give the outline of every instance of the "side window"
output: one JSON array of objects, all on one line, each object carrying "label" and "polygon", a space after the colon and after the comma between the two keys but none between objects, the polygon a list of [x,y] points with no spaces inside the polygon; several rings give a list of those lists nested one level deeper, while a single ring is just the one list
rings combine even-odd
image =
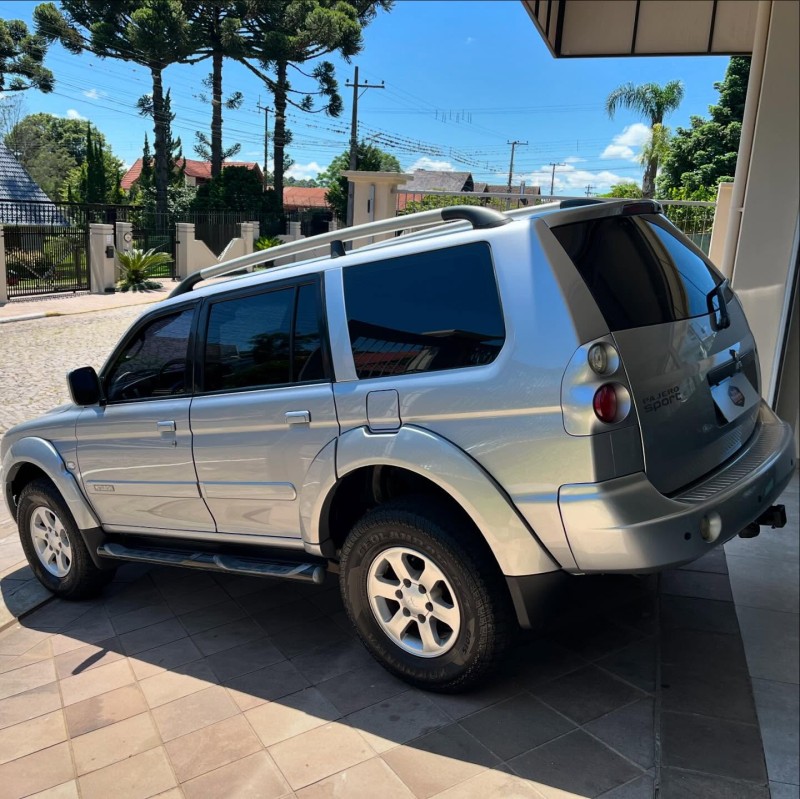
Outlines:
[{"label": "side window", "polygon": [[315,285],[303,285],[217,302],[212,305],[209,314],[204,357],[204,391],[224,391],[273,386],[324,379]]},{"label": "side window", "polygon": [[187,394],[191,391],[191,366],[188,355],[188,344],[195,311],[193,306],[181,312],[161,317],[141,328],[126,346],[106,375],[105,382],[106,399],[109,403]]},{"label": "side window", "polygon": [[356,369],[359,379],[482,365],[495,360],[505,340],[504,321],[489,246],[485,242],[466,245],[345,268],[344,285],[349,331]]}]

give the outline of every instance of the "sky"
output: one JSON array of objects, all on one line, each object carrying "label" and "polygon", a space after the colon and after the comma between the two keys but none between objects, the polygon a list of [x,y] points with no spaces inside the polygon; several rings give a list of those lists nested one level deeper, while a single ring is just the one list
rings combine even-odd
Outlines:
[{"label": "sky", "polygon": [[[642,180],[638,156],[649,130],[636,115],[623,110],[610,120],[603,109],[606,96],[621,83],[683,81],[686,95],[680,108],[666,121],[669,126],[687,126],[691,115],[705,115],[718,96],[712,85],[724,77],[727,57],[692,57],[553,59],[519,0],[398,0],[390,13],[381,13],[364,32],[364,50],[349,63],[333,57],[345,107],[339,119],[292,110],[287,121],[294,137],[288,151],[295,163],[289,174],[299,178],[313,177],[348,147],[351,111],[353,67],[359,65],[359,81],[385,85],[384,89],[362,90],[359,102],[359,136],[397,156],[405,172],[418,168],[470,171],[477,182],[507,183],[512,139],[527,143],[516,147],[513,184],[542,185],[542,193],[549,193],[552,161],[561,164],[555,171],[555,194],[603,193],[615,182]],[[70,54],[57,44],[49,50],[45,63],[55,73],[56,85],[53,93],[25,92],[25,113],[44,112],[92,121],[105,136],[115,154],[128,166],[141,154],[145,132],[152,139],[152,122],[136,113],[136,99],[152,90],[148,71],[129,62]],[[241,65],[226,60],[223,75],[224,92],[241,91],[245,100],[240,110],[224,112],[224,145],[242,144],[237,160],[264,161],[264,112],[257,107],[269,104],[269,95],[259,80]],[[196,131],[210,128],[210,107],[198,98],[210,66],[206,63],[168,66],[164,73],[165,86],[172,89],[173,133],[182,137],[185,155],[192,158]],[[0,16],[31,21],[35,2],[0,2]],[[294,87],[312,86],[299,75]]]}]

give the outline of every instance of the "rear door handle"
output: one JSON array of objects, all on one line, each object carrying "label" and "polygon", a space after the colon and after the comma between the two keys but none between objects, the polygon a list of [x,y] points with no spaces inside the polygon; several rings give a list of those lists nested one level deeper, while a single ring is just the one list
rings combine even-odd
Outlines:
[{"label": "rear door handle", "polygon": [[301,411],[290,411],[285,413],[285,417],[286,423],[290,425],[299,424],[306,424],[310,423],[310,412],[306,409]]},{"label": "rear door handle", "polygon": [[159,433],[176,432],[176,424],[174,420],[165,420],[163,421],[158,421],[156,426]]}]

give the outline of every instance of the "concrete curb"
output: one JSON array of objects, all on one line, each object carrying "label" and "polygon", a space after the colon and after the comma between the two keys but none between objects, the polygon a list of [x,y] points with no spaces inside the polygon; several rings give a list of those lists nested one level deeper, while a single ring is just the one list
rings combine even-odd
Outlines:
[{"label": "concrete curb", "polygon": [[33,320],[50,317],[62,316],[66,314],[59,312],[54,312],[44,312],[28,314],[11,317],[0,318],[0,324],[4,324],[16,322]]}]

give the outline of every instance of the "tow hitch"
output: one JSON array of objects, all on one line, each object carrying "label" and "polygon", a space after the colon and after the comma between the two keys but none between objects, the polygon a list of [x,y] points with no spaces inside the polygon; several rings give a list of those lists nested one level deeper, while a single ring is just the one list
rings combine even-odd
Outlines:
[{"label": "tow hitch", "polygon": [[767,509],[755,522],[761,526],[769,526],[774,529],[777,528],[782,528],[786,525],[787,521],[785,505],[782,504],[778,505],[774,505]]},{"label": "tow hitch", "polygon": [[787,518],[784,504],[770,506],[756,521],[750,524],[739,533],[739,537],[744,538],[753,538],[759,535],[761,526],[768,526],[773,529],[778,528],[783,528],[786,524]]}]

